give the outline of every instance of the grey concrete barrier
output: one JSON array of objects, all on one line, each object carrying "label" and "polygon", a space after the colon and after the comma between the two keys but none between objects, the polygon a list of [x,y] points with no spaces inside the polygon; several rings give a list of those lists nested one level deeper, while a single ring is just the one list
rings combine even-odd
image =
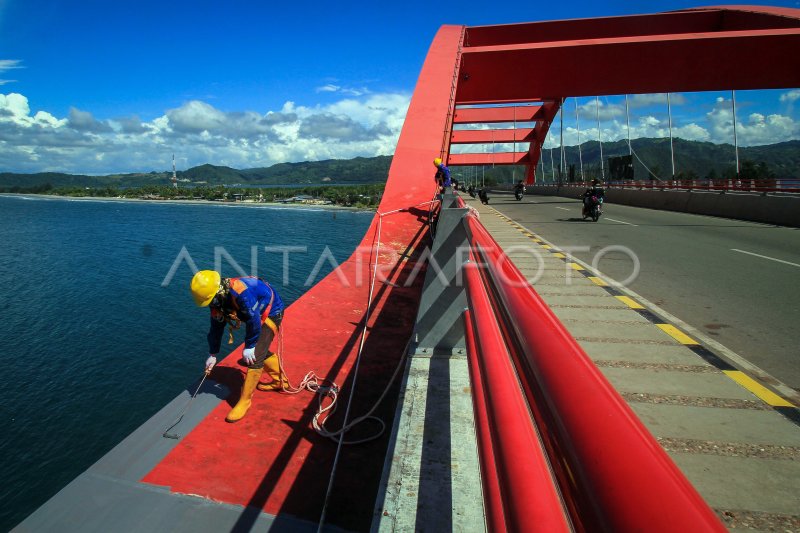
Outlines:
[{"label": "grey concrete barrier", "polygon": [[[800,227],[800,196],[751,193],[695,191],[623,189],[606,189],[606,199],[607,203],[714,216],[796,227]],[[527,188],[528,193],[551,196],[558,196],[579,199],[585,190],[585,187],[534,185]]]}]

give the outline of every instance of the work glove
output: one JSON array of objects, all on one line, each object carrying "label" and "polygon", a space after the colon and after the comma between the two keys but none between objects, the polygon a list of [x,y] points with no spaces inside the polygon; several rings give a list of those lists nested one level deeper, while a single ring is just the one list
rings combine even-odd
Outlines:
[{"label": "work glove", "polygon": [[210,374],[211,371],[216,364],[217,363],[217,359],[215,355],[209,355],[208,359],[206,360],[205,369],[206,374]]},{"label": "work glove", "polygon": [[256,360],[254,347],[252,348],[245,348],[243,351],[243,357],[244,361],[248,364],[254,364]]}]

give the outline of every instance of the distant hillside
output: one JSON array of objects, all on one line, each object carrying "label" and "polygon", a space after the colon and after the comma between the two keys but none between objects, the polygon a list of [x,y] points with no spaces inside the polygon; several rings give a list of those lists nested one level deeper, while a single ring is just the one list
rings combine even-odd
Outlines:
[{"label": "distant hillside", "polygon": [[[348,160],[329,160],[313,162],[283,163],[264,168],[256,168],[239,170],[228,167],[205,164],[176,173],[180,185],[198,184],[219,185],[287,185],[310,184],[353,184],[382,183],[386,181],[391,163],[391,156],[379,156],[370,158],[360,157]],[[152,172],[150,173],[118,174],[103,176],[92,176],[55,173],[22,174],[16,173],[0,173],[0,189],[8,189],[14,187],[37,187],[49,184],[55,187],[140,187],[148,185],[162,185],[170,183],[171,172]]]},{"label": "distant hillside", "polygon": [[270,167],[249,169],[240,172],[248,178],[250,183],[268,184],[305,183],[320,183],[327,182],[326,177],[332,183],[364,183],[385,182],[387,178],[392,156],[378,156],[371,158],[358,157],[348,160],[330,160],[315,162],[285,163],[274,165]]},{"label": "distant hillside", "polygon": [[[277,164],[269,167],[238,170],[229,167],[206,164],[176,173],[181,185],[280,185],[384,183],[391,163],[391,155],[378,157]],[[152,172],[93,176],[54,173],[24,174],[0,173],[0,189],[43,187],[48,184],[54,187],[135,187],[170,184],[171,172]],[[736,165],[733,145],[683,140],[676,138],[674,142],[676,173],[685,177],[730,176]],[[739,148],[740,162],[763,163],[776,178],[800,178],[800,139],[770,145]],[[671,172],[670,147],[668,138],[648,139],[633,139],[632,146],[638,158],[634,158],[634,179],[648,179],[649,174],[645,167],[662,179],[669,179]],[[600,147],[598,141],[587,141],[580,146],[580,155],[583,161],[584,175],[587,179],[599,175]],[[522,170],[517,167],[485,167],[480,170],[490,180],[507,183],[522,178]],[[609,157],[628,155],[627,141],[604,142],[602,146],[606,172]],[[577,146],[569,146],[564,148],[568,168],[574,164],[576,177],[580,179],[579,150]],[[547,180],[553,177],[549,150],[543,151],[542,166],[536,168],[540,177],[543,165]],[[455,176],[464,180],[471,169],[454,168]],[[558,168],[560,150],[552,150],[554,167]]]},{"label": "distant hillside", "polygon": [[[716,144],[708,142],[689,141],[678,138],[673,139],[676,174],[687,175],[693,173],[696,178],[706,178],[713,170],[719,177],[735,172],[735,150],[733,144]],[[769,170],[779,178],[800,178],[800,139],[770,145],[739,148],[740,164],[747,160],[757,164],[762,162],[767,164]],[[653,173],[663,179],[668,179],[672,172],[670,152],[670,143],[668,138],[632,140],[632,147],[638,158],[634,157],[634,178],[639,179],[648,179],[648,173],[644,165]],[[597,167],[599,159],[599,142],[591,141],[581,145],[581,154],[585,165]],[[608,171],[608,158],[630,154],[626,140],[603,144],[603,154]],[[579,172],[579,155],[577,147],[566,147],[565,151],[568,164],[576,164],[576,172]]]},{"label": "distant hillside", "polygon": [[[708,142],[691,141],[673,138],[676,172],[678,176],[704,178],[709,176],[720,177],[732,175],[735,171],[735,151],[732,144],[716,144]],[[776,178],[800,178],[800,139],[775,144],[750,147],[739,147],[740,164],[748,160],[757,165],[763,162]],[[670,143],[668,138],[643,138],[631,140],[634,153],[634,179],[646,180],[651,178],[648,170],[662,179],[669,179],[671,172]],[[589,141],[581,144],[579,153],[578,146],[565,146],[566,166],[575,165],[575,176],[580,179],[580,157],[583,161],[584,175],[587,179],[600,176],[600,147],[598,141]],[[497,167],[485,170],[486,177],[498,182],[509,183],[513,180],[522,178],[522,169],[513,167]],[[606,174],[608,171],[608,161],[610,157],[627,156],[629,151],[626,139],[613,142],[604,142],[602,146]],[[546,180],[552,179],[554,165],[557,176],[561,149],[553,148],[552,153],[553,160],[551,165],[551,153],[549,149],[543,150],[542,161]],[[538,166],[536,175],[541,176],[542,167]],[[456,169],[464,178],[467,172]]]}]

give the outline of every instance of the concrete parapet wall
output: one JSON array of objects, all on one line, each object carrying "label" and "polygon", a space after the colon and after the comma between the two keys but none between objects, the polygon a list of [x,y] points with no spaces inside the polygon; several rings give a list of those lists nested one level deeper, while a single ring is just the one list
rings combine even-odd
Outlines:
[{"label": "concrete parapet wall", "polygon": [[[675,211],[714,216],[796,227],[800,227],[800,197],[726,192],[728,193],[697,191],[668,191],[628,189],[606,189],[606,202],[655,209]],[[568,197],[579,199],[586,188],[571,186],[541,186],[527,186],[528,193]]]}]

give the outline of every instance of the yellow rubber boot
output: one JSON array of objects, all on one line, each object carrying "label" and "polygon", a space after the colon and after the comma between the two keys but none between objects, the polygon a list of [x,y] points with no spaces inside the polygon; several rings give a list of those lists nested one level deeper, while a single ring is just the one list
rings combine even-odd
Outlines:
[{"label": "yellow rubber boot", "polygon": [[273,381],[266,383],[258,383],[257,390],[264,391],[279,391],[288,386],[288,381],[285,376],[280,370],[280,362],[277,354],[274,353],[265,359],[264,368]]},{"label": "yellow rubber boot", "polygon": [[252,403],[252,396],[264,369],[248,369],[242,389],[240,398],[238,402],[229,413],[225,420],[232,423],[241,420],[246,414]]}]

